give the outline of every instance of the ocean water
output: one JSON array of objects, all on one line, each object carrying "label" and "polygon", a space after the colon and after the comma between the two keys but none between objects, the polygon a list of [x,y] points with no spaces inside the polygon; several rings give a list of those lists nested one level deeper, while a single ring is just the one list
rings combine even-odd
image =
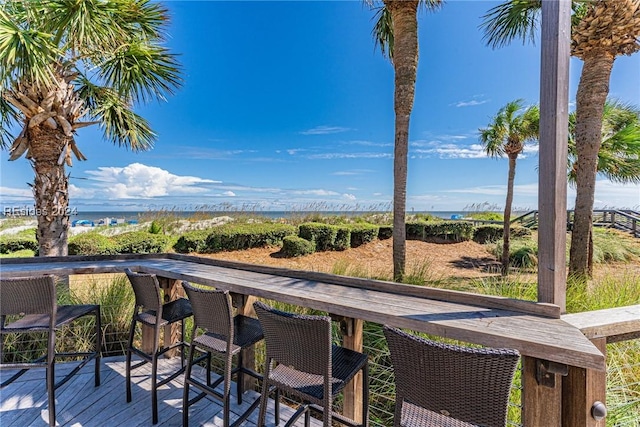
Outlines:
[{"label": "ocean water", "polygon": [[[176,216],[182,218],[188,218],[201,217],[204,219],[228,215],[231,216],[246,215],[255,216],[262,216],[269,219],[288,218],[299,216],[305,216],[310,214],[355,216],[372,213],[367,211],[253,211],[249,212],[237,211],[182,211],[178,210],[158,211],[79,211],[71,210],[70,215],[70,221],[83,220],[92,221],[96,223],[101,220],[110,219],[108,220],[133,221],[150,221],[156,218],[171,216]],[[441,218],[450,219],[456,215],[463,216],[469,212],[459,211],[426,211],[422,212],[408,212],[408,214],[427,213]],[[4,218],[9,217],[3,212],[0,218]],[[27,212],[27,216],[35,217]]]}]

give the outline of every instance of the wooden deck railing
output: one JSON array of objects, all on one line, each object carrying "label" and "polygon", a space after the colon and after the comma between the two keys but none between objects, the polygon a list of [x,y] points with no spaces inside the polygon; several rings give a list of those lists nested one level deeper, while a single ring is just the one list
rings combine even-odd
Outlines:
[{"label": "wooden deck railing", "polygon": [[[363,321],[386,324],[483,345],[517,348],[523,356],[523,422],[525,426],[604,426],[603,422],[596,419],[605,402],[606,384],[606,343],[640,336],[640,305],[601,311],[560,316],[558,306],[479,295],[303,271],[297,271],[171,254],[100,257],[27,258],[3,261],[0,276],[14,276],[32,274],[84,274],[121,272],[126,267],[158,274],[169,298],[178,296],[180,279],[227,289],[236,295],[237,307],[246,314],[250,314],[252,298],[260,297],[329,312],[342,324],[343,345],[362,351]],[[344,411],[356,420],[359,416],[360,388],[354,383],[345,393]],[[166,330],[169,337],[178,331]],[[250,354],[244,360],[253,362]]]}]

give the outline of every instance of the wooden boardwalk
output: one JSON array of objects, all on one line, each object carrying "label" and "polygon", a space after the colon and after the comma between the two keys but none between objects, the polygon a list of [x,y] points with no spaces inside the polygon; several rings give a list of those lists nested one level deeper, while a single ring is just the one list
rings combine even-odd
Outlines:
[{"label": "wooden boardwalk", "polygon": [[[100,387],[94,387],[93,364],[89,363],[68,382],[59,388],[56,394],[57,426],[81,427],[118,426],[124,427],[152,426],[151,418],[150,369],[149,364],[134,371],[132,377],[133,401],[127,404],[125,393],[125,363],[123,357],[103,359],[101,373],[102,379]],[[48,419],[47,399],[44,369],[32,369],[12,384],[0,390],[0,427],[46,426]],[[158,389],[159,409],[159,427],[182,426],[183,375],[179,377]],[[207,397],[190,407],[189,426],[222,426],[222,408],[219,401]],[[236,398],[232,397],[232,408],[231,423],[235,418],[233,414],[243,410],[258,396],[257,392],[247,391],[242,405],[238,406]],[[178,358],[160,360],[159,373],[168,372],[180,363]],[[293,410],[282,403],[280,407],[281,425],[293,414]],[[73,367],[72,363],[60,363],[56,365],[56,378]],[[242,426],[252,427],[256,425],[258,413],[257,408]],[[267,426],[274,426],[274,405],[270,403],[268,409]],[[11,371],[2,371],[2,377],[7,379]],[[321,426],[321,422],[312,419],[312,426]],[[295,425],[301,427],[304,423],[303,416]],[[197,393],[192,390],[192,398]]]}]

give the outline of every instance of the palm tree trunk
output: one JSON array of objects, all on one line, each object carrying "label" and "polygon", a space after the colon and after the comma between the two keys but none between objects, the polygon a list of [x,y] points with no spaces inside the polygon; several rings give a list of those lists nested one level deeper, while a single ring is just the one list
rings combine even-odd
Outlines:
[{"label": "palm tree trunk", "polygon": [[569,269],[569,275],[583,277],[589,277],[593,274],[590,268],[590,259],[592,252],[592,223],[598,155],[602,139],[602,120],[605,102],[609,92],[609,86],[610,76],[615,57],[611,54],[606,52],[597,52],[584,58],[584,63],[576,98],[576,150],[577,154],[576,171],[576,197],[573,228],[571,238]]},{"label": "palm tree trunk", "polygon": [[394,47],[393,62],[395,74],[394,104],[395,116],[394,180],[394,188],[393,205],[394,209],[393,232],[393,251],[394,281],[400,281],[404,278],[406,258],[406,194],[409,130],[409,125],[414,99],[418,59],[418,47],[417,0],[385,0],[384,2],[391,14],[394,31]]},{"label": "palm tree trunk", "polygon": [[512,207],[514,187],[514,182],[516,167],[517,154],[509,154],[508,184],[504,212],[504,224],[502,258],[501,260],[502,264],[502,275],[505,276],[509,274],[510,236],[510,220]]},{"label": "palm tree trunk", "polygon": [[38,256],[64,256],[68,254],[67,238],[69,225],[68,204],[68,178],[65,173],[64,164],[58,165],[58,158],[70,140],[60,128],[54,130],[48,129],[44,126],[39,126],[28,130],[28,137],[30,141],[30,152],[35,173],[35,178],[33,187],[37,222],[36,236],[39,248]]}]

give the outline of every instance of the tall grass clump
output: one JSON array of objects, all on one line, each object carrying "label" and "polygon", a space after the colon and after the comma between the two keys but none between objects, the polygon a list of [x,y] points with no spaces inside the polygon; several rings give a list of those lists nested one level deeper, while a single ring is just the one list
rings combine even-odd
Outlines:
[{"label": "tall grass clump", "polygon": [[594,263],[624,262],[631,261],[640,260],[640,245],[637,238],[632,237],[630,234],[624,233],[617,230],[601,228],[594,228],[593,233],[594,246],[593,259]]}]

